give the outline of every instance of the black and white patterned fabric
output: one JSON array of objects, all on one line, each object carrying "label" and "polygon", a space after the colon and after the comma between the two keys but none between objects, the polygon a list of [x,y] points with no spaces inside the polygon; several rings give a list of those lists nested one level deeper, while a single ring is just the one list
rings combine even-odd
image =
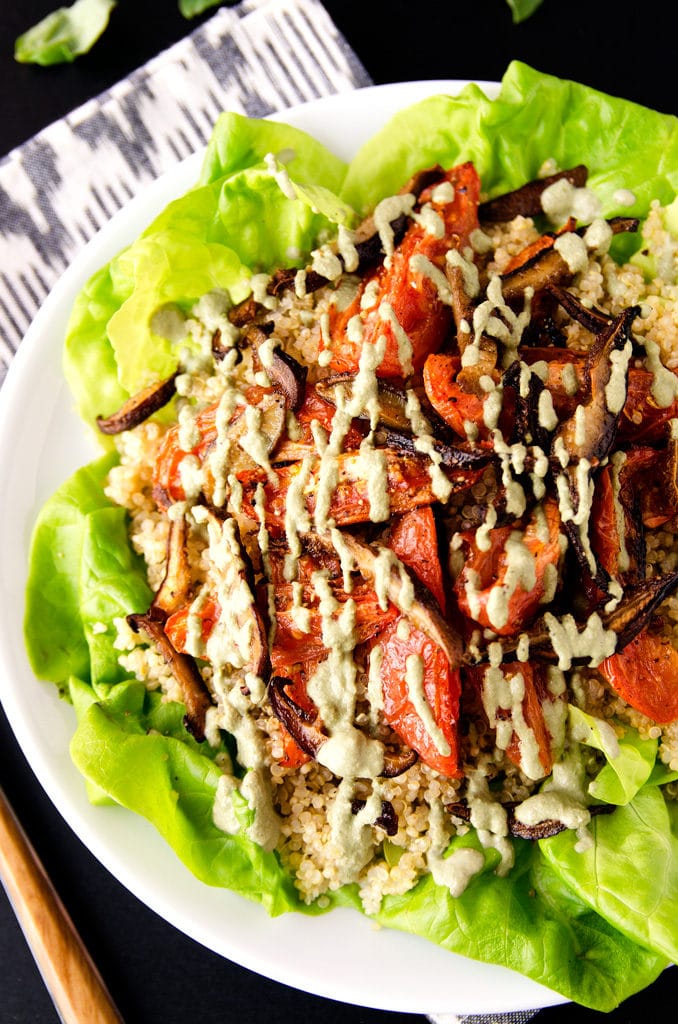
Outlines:
[{"label": "black and white patterned fabric", "polygon": [[532,1019],[537,1011],[523,1010],[504,1013],[490,1014],[468,1014],[464,1015],[450,1014],[440,1014],[430,1015],[428,1019],[433,1024],[525,1024]]},{"label": "black and white patterned fabric", "polygon": [[95,99],[91,100],[8,154],[0,163],[0,384],[16,349],[40,304],[74,256],[105,222],[143,186],[204,145],[219,112],[226,109],[253,116],[265,116],[302,102],[372,84],[369,76],[318,0],[246,0],[234,7],[223,7],[191,34]]}]

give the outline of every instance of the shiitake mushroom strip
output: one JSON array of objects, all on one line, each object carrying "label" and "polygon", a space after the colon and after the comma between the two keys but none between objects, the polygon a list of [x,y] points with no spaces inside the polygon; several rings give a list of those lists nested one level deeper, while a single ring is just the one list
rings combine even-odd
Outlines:
[{"label": "shiitake mushroom strip", "polygon": [[[561,440],[570,459],[587,459],[591,462],[600,461],[608,454],[614,441],[617,427],[622,410],[623,401],[616,412],[610,411],[607,391],[613,371],[612,353],[623,348],[631,338],[631,328],[640,311],[638,306],[628,306],[599,333],[587,359],[586,368],[589,384],[587,399],[569,419],[560,424],[554,439]],[[572,469],[568,466],[566,473]]]},{"label": "shiitake mushroom strip", "polygon": [[609,596],[609,589],[611,581],[610,575],[600,562],[586,547],[578,526],[574,521],[570,520],[562,524],[571,549],[575,557],[581,576],[582,584],[587,597],[593,607],[600,603],[601,596]]},{"label": "shiitake mushroom strip", "polygon": [[[378,419],[382,427],[406,435],[412,433],[412,424],[407,412],[408,397],[405,389],[388,380],[377,380],[377,391]],[[350,393],[356,377],[354,373],[347,372],[330,375],[317,381],[315,385],[317,393],[327,401],[336,406],[340,388]],[[451,448],[456,448],[459,438],[425,398],[420,398],[423,413],[430,426],[435,440]],[[369,420],[369,413],[366,411],[357,415],[357,420]],[[457,465],[456,457],[443,464]],[[394,443],[397,447],[397,437]],[[411,445],[407,450],[412,451]]]},{"label": "shiitake mushroom strip", "polygon": [[531,288],[535,294],[544,289],[570,282],[574,275],[566,261],[555,248],[551,247],[541,251],[516,269],[501,276],[502,292],[505,301],[509,304],[518,300],[522,303],[527,288]]},{"label": "shiitake mushroom strip", "polygon": [[291,685],[292,680],[281,676],[271,676],[268,685],[268,695],[271,708],[275,716],[280,721],[302,751],[314,759],[328,736],[317,722],[317,712],[309,712],[296,703],[288,693],[286,688]]},{"label": "shiitake mushroom strip", "polygon": [[[321,747],[329,738],[318,719],[317,712],[310,712],[303,709],[293,700],[286,688],[292,684],[287,677],[272,676],[268,685],[268,693],[270,705],[273,712],[289,733],[300,748],[311,758],[316,759]],[[414,765],[418,758],[417,753],[404,746],[398,747],[385,746],[382,777],[389,778],[398,776]]]},{"label": "shiitake mushroom strip", "polygon": [[509,388],[514,398],[515,408],[512,432],[508,439],[510,444],[521,443],[538,446],[542,451],[548,452],[550,448],[550,432],[541,425],[539,414],[539,398],[545,387],[544,383],[536,373],[530,373],[525,395],[523,391],[521,377],[523,368],[519,360],[515,360],[504,372],[501,383],[505,395]]},{"label": "shiitake mushroom strip", "polygon": [[186,542],[187,526],[185,516],[171,518],[168,536],[167,545],[166,571],[160,587],[155,595],[149,612],[154,619],[164,619],[188,603],[192,590],[191,573],[187,555]]},{"label": "shiitake mushroom strip", "polygon": [[98,429],[104,434],[113,435],[132,429],[140,424],[169,402],[175,394],[177,371],[169,377],[163,380],[155,382],[128,399],[116,412],[107,417],[97,416],[96,421]]},{"label": "shiitake mushroom strip", "polygon": [[[464,485],[464,471],[478,470],[494,461],[496,456],[490,449],[476,445],[466,445],[462,442],[455,446],[433,438],[433,449],[439,454],[443,468],[462,474],[458,479],[453,476],[449,477],[453,483]],[[375,439],[378,445],[401,452],[405,455],[420,455],[414,435],[380,426],[375,433]]]},{"label": "shiitake mushroom strip", "polygon": [[490,223],[507,222],[519,215],[533,217],[540,215],[543,211],[541,203],[542,195],[546,188],[555,182],[564,178],[576,187],[584,187],[588,177],[588,168],[584,165],[578,165],[572,168],[561,171],[543,178],[533,180],[515,190],[498,196],[480,204],[478,211],[480,221]]},{"label": "shiitake mushroom strip", "polygon": [[617,633],[617,653],[629,644],[648,624],[658,607],[678,586],[678,570],[662,575],[641,580],[626,589],[624,598],[612,612],[601,616],[603,625]]},{"label": "shiitake mushroom strip", "polygon": [[[407,413],[407,396],[404,390],[396,385],[384,380],[379,380],[377,386],[377,398],[379,422],[394,429],[407,431],[411,429],[411,423]],[[317,393],[325,400],[336,406],[338,401],[339,393],[343,393],[350,397],[356,377],[355,373],[337,373],[318,380],[315,386]],[[356,418],[363,419],[369,419],[369,412],[366,410]]]},{"label": "shiitake mushroom strip", "polygon": [[[271,358],[264,367],[265,371],[273,387],[284,395],[288,409],[296,412],[304,401],[306,381],[309,367],[304,366],[277,345],[272,352]],[[250,326],[246,333],[246,339],[252,346],[260,362],[259,350],[262,344],[267,340],[268,336],[259,326]]]},{"label": "shiitake mushroom strip", "polygon": [[[617,634],[615,653],[620,652],[647,626],[658,607],[678,586],[678,570],[658,576],[645,579],[626,587],[624,596],[614,610],[600,614],[601,627]],[[544,622],[541,618],[526,634],[529,645],[530,657],[541,661],[552,662],[559,660],[553,645],[551,636]],[[511,660],[516,654],[518,640],[508,639],[502,642],[505,660]],[[573,656],[573,664],[588,663],[590,656]],[[482,660],[487,660],[488,653],[483,651]],[[477,663],[478,658],[472,658],[470,663]]]},{"label": "shiitake mushroom strip", "polygon": [[599,334],[612,320],[611,316],[594,307],[585,307],[573,293],[556,285],[552,285],[547,289],[572,319],[579,323],[592,333]]},{"label": "shiitake mushroom strip", "polygon": [[[512,271],[501,275],[502,291],[504,299],[507,303],[523,301],[525,290],[529,287],[536,293],[545,289],[552,289],[571,281],[574,275],[568,264],[559,251],[552,246],[542,250]],[[607,222],[614,234],[627,231],[636,231],[639,223],[636,218],[610,218]],[[587,228],[579,228],[576,233],[582,234]]]},{"label": "shiitake mushroom strip", "polygon": [[[525,825],[516,819],[515,812],[518,805],[515,801],[502,805],[506,811],[508,831],[511,836],[518,838],[530,840],[539,840],[548,838],[566,830],[568,826],[556,819],[546,819],[534,825]],[[446,810],[453,816],[467,822],[471,821],[471,810],[465,802],[460,801],[446,805]],[[590,805],[588,810],[592,817],[602,814],[608,814],[614,811],[615,805],[608,804]]]},{"label": "shiitake mushroom strip", "polygon": [[159,652],[170,667],[179,686],[186,709],[184,723],[187,729],[198,742],[202,742],[205,738],[206,711],[213,705],[209,692],[193,658],[189,655],[178,652],[174,647],[165,632],[161,621],[148,614],[131,614],[126,617],[128,623],[134,632],[142,631],[156,646]]},{"label": "shiitake mushroom strip", "polygon": [[[381,814],[375,819],[374,824],[384,829],[384,830],[389,837],[395,836],[398,831],[398,816],[390,800],[383,800],[381,803]],[[354,815],[358,814],[366,805],[366,800],[355,798],[351,804],[351,810]]]}]

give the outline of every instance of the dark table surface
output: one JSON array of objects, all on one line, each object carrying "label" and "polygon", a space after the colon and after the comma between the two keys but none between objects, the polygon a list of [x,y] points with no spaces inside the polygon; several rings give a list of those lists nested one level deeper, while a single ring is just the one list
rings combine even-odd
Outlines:
[{"label": "dark table surface", "polygon": [[[614,0],[547,0],[529,20],[514,26],[505,0],[479,0],[422,6],[399,0],[326,1],[328,11],[376,83],[439,78],[499,79],[511,59],[521,59],[535,67],[678,115],[678,92],[675,87],[675,42],[678,17],[673,3],[635,4],[630,9]],[[291,1019],[301,1024],[322,1019],[327,1024],[424,1024],[424,1016],[383,1012],[337,1003],[271,982],[220,958],[174,929],[125,890],[92,856],[64,822],[39,785],[0,712],[0,780],[101,971],[127,1023],[146,1022],[220,1024],[225,1021],[262,1022]],[[0,3],[0,155],[118,80],[188,32],[197,22],[188,23],[179,15],[175,0],[120,0],[109,29],[93,52],[69,66],[46,69],[19,65],[13,61],[13,41],[18,34],[56,5],[58,0],[23,0],[21,4]],[[0,1022],[52,1024],[58,1019],[8,904],[0,889]],[[636,1024],[678,998],[678,971],[671,969],[651,988],[608,1015],[566,1005],[539,1011],[536,1024],[591,1024],[606,1017],[612,1024]]]}]

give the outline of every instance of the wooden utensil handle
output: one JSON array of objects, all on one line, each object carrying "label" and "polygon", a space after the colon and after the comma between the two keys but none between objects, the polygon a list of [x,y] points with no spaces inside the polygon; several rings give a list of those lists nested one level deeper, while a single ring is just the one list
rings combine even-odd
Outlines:
[{"label": "wooden utensil handle", "polygon": [[24,934],[57,1010],[64,1024],[124,1024],[100,975],[76,930],[71,919],[1,789],[0,792],[0,877]]}]

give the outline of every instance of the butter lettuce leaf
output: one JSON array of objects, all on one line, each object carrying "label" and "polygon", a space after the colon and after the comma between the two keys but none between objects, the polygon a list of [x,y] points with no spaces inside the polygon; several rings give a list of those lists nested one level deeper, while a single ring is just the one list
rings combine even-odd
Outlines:
[{"label": "butter lettuce leaf", "polygon": [[576,849],[577,837],[565,831],[539,843],[547,862],[570,890],[626,936],[674,962],[678,960],[678,812],[675,803],[666,803],[659,787],[648,785],[643,788],[629,804],[616,808],[612,814],[598,816],[592,820],[590,827],[593,842],[587,850]]},{"label": "butter lettuce leaf", "polygon": [[[614,1008],[619,1002],[650,984],[667,964],[663,955],[647,950],[621,932],[568,886],[535,844],[515,840],[516,862],[506,877],[484,872],[472,880],[461,896],[453,897],[447,888],[437,885],[430,875],[421,880],[413,891],[401,896],[387,896],[376,918],[382,925],[423,935],[452,952],[514,969],[584,1005],[606,1012]],[[457,848],[464,841],[452,840],[451,849]]]},{"label": "butter lettuce leaf", "polygon": [[24,623],[25,642],[32,667],[38,677],[62,685],[72,675],[88,680],[116,680],[122,674],[112,647],[111,617],[147,609],[150,597],[143,566],[130,547],[127,534],[125,510],[113,505],[103,493],[104,480],[118,456],[110,454],[77,471],[58,489],[41,510],[32,534]]},{"label": "butter lettuce leaf", "polygon": [[656,739],[643,739],[635,729],[625,726],[622,735],[617,739],[611,722],[593,717],[572,704],[568,710],[572,735],[579,742],[599,750],[606,756],[606,763],[588,786],[588,792],[596,799],[607,803],[621,805],[629,803],[650,778],[657,760],[658,744]]},{"label": "butter lettuce leaf", "polygon": [[89,51],[107,27],[111,12],[116,5],[116,0],[76,0],[71,6],[55,9],[16,39],[14,58],[21,63],[33,63],[45,66],[61,63],[71,63],[80,55]]},{"label": "butter lettuce leaf", "polygon": [[[153,332],[155,313],[173,303],[187,314],[203,295],[214,289],[228,290],[235,303],[248,296],[252,274],[300,264],[321,237],[338,223],[350,223],[356,215],[338,195],[347,165],[309,135],[290,126],[228,113],[217,120],[196,186],[164,208],[141,236],[91,277],[76,299],[68,325],[64,353],[64,371],[82,417],[92,427],[97,416],[111,414],[133,393],[175,371],[182,345]],[[269,153],[278,158],[296,197],[290,198],[265,160]]]},{"label": "butter lettuce leaf", "polygon": [[635,730],[628,728],[619,741],[619,755],[609,760],[589,786],[589,792],[595,798],[610,804],[623,805],[630,802],[651,777],[657,758],[658,742],[653,739],[642,739]]},{"label": "butter lettuce leaf", "polygon": [[514,23],[518,24],[531,16],[541,5],[544,0],[506,0],[511,10]]},{"label": "butter lettuce leaf", "polygon": [[195,17],[207,10],[220,4],[222,0],[179,0],[178,5],[181,14],[188,19]]},{"label": "butter lettuce leaf", "polygon": [[115,801],[148,819],[196,876],[209,885],[225,887],[262,903],[272,916],[295,909],[318,914],[320,909],[303,905],[287,872],[282,868],[275,854],[262,849],[243,834],[227,835],[214,824],[212,816],[218,780],[223,771],[213,759],[226,749],[197,743],[183,729],[183,705],[164,702],[160,694],[148,691],[141,683],[130,681],[118,684],[104,700],[79,700],[80,719],[71,744],[71,758],[88,781]]},{"label": "butter lettuce leaf", "polygon": [[[599,197],[606,217],[621,213],[644,216],[654,198],[664,205],[670,203],[678,189],[678,119],[576,83],[547,75],[521,62],[513,60],[503,77],[498,98],[492,102],[476,84],[466,87],[459,96],[426,99],[399,113],[378,133],[364,145],[349,167],[341,197],[358,209],[370,208],[383,194],[395,192],[420,167],[438,162],[446,166],[473,159],[481,177],[484,192],[492,196],[513,189],[536,177],[547,159],[563,169],[584,162],[590,169],[589,183]],[[619,189],[629,190],[636,198],[632,206],[624,205]]]}]

